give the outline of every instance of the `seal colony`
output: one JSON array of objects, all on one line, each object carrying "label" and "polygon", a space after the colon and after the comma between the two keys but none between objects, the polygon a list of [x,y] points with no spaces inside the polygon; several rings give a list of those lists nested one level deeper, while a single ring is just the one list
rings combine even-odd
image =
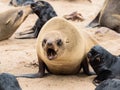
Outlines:
[{"label": "seal colony", "polygon": [[92,27],[100,26],[104,26],[114,30],[115,31],[119,33],[120,33],[120,0],[106,0],[102,9],[98,14],[94,20],[88,25]]},{"label": "seal colony", "polygon": [[17,29],[22,23],[26,18],[32,11],[32,8],[31,10],[30,6],[23,6],[25,7],[11,8],[10,10],[0,13],[0,41],[3,40],[10,38]]},{"label": "seal colony", "polygon": [[87,52],[91,49],[90,48],[97,44],[97,43],[90,35],[85,32],[81,30],[78,30],[74,25],[70,23],[66,20],[62,18],[58,17],[53,17],[55,18],[50,19],[42,28],[37,39],[37,48],[36,46],[38,59],[39,66],[39,70],[37,74],[31,74],[21,75],[17,77],[29,77],[27,78],[43,77],[45,74],[45,69],[47,69],[47,71],[53,74],[62,74],[66,75],[75,74],[79,73],[80,69],[83,68],[84,73],[88,75],[92,75],[91,74],[89,70],[88,63],[86,57]]}]

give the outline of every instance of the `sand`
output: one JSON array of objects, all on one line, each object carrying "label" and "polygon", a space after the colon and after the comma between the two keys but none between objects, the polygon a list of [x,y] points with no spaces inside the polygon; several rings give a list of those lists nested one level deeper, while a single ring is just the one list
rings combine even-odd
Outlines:
[{"label": "sand", "polygon": [[[36,50],[35,45],[36,47],[36,39],[15,39],[15,34],[24,30],[30,29],[34,24],[37,18],[38,17],[34,14],[33,14],[29,16],[25,21],[18,29],[15,33],[10,39],[2,41],[0,41],[0,73],[5,72],[11,73],[15,75],[17,75],[27,73],[34,73],[38,71],[38,67],[36,65],[37,61]],[[92,0],[92,3],[90,3],[86,0],[78,0],[70,2],[65,0],[46,0],[52,5],[59,16],[62,17],[63,15],[73,13],[71,12],[77,11],[80,13],[81,13],[85,20],[83,22],[71,21],[69,22],[71,22],[77,26],[80,30],[82,29],[93,35],[92,36],[100,43],[100,44],[112,53],[116,55],[119,55],[120,53],[120,34],[119,34],[115,32],[110,29],[104,27],[98,28],[85,28],[85,27],[97,14],[101,8],[103,4],[104,0]],[[96,88],[95,87],[92,83],[93,78],[94,80],[95,75],[91,76],[87,76],[81,72],[77,75],[66,75],[68,76],[62,75],[54,75],[50,74],[42,78],[31,79],[23,78],[18,78],[19,83],[22,89],[23,90],[93,90]],[[0,0],[0,3],[2,3],[4,4],[0,4],[1,9],[0,10],[3,11],[9,9],[6,5],[8,5],[9,0]]]}]

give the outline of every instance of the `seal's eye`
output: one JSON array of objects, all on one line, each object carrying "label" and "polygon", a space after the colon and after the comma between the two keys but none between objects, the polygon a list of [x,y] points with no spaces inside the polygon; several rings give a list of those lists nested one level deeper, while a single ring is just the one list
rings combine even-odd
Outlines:
[{"label": "seal's eye", "polygon": [[42,46],[44,47],[47,41],[45,38],[42,42]]},{"label": "seal's eye", "polygon": [[18,15],[20,18],[23,14],[23,11],[21,9],[18,13]]},{"label": "seal's eye", "polygon": [[57,45],[60,46],[64,45],[63,44],[62,40],[60,39],[57,40]]},{"label": "seal's eye", "polygon": [[96,60],[98,62],[100,62],[101,58],[100,60],[100,57],[97,57]]}]

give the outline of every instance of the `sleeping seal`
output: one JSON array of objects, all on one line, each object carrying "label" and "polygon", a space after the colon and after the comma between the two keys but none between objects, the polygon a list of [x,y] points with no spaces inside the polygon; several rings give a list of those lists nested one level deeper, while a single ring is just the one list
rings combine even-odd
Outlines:
[{"label": "sleeping seal", "polygon": [[13,35],[13,34],[22,23],[26,18],[32,11],[33,10],[29,7],[31,6],[26,6],[22,7],[16,8],[11,8],[10,10],[0,13],[0,41],[3,40],[7,39]]},{"label": "sleeping seal", "polygon": [[37,77],[43,77],[45,74],[45,69],[47,69],[47,71],[53,74],[61,74],[66,75],[75,74],[79,73],[80,69],[83,68],[84,73],[88,75],[90,75],[91,74],[89,70],[88,63],[86,57],[87,52],[89,51],[91,47],[97,44],[97,43],[90,35],[85,32],[81,30],[79,30],[72,24],[66,20],[62,18],[58,17],[53,17],[55,18],[50,19],[42,28],[38,36],[37,41],[37,47],[36,47],[38,59],[39,66],[39,70],[37,74],[27,75],[22,75],[22,77],[34,78]]},{"label": "sleeping seal", "polygon": [[120,0],[106,0],[101,11],[100,11],[96,17],[88,26],[94,27],[97,26],[102,26],[107,27],[114,30],[115,31],[119,33],[120,33]]}]

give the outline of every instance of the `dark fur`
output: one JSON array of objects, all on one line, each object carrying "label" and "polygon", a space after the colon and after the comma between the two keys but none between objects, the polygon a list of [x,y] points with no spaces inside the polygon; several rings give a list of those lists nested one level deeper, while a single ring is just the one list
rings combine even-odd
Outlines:
[{"label": "dark fur", "polygon": [[37,38],[38,35],[42,27],[47,21],[53,17],[57,16],[57,15],[53,8],[48,2],[43,1],[39,0],[41,1],[38,1],[34,3],[31,4],[31,8],[32,8],[34,13],[40,18],[38,19],[37,20],[35,24],[32,28],[32,29],[26,32],[24,32],[20,33],[20,36],[16,37],[20,39],[33,38]]},{"label": "dark fur", "polygon": [[33,0],[11,0],[9,3],[9,5],[14,6],[20,6],[29,4],[35,1]]},{"label": "dark fur", "polygon": [[10,74],[5,73],[1,73],[3,74],[0,74],[0,90],[22,90],[19,85],[18,81],[17,81],[16,77]]},{"label": "dark fur", "polygon": [[[120,0],[106,0],[106,1],[103,6],[103,7],[96,17],[88,26],[92,27],[101,26],[107,27],[114,30],[115,31],[119,33],[120,33]],[[115,15],[119,16],[117,17],[113,16]]]},{"label": "dark fur", "polygon": [[107,80],[106,80],[100,83],[101,84],[97,86],[95,90],[120,90],[120,80],[118,79],[109,79]]},{"label": "dark fur", "polygon": [[115,77],[119,78],[120,74],[120,57],[118,56],[113,55],[106,50],[102,47],[98,45],[96,46],[95,46],[88,52],[87,56],[89,60],[90,64],[94,70],[96,72],[97,76],[94,80],[95,83],[100,83],[100,82],[109,78],[115,78]]}]

